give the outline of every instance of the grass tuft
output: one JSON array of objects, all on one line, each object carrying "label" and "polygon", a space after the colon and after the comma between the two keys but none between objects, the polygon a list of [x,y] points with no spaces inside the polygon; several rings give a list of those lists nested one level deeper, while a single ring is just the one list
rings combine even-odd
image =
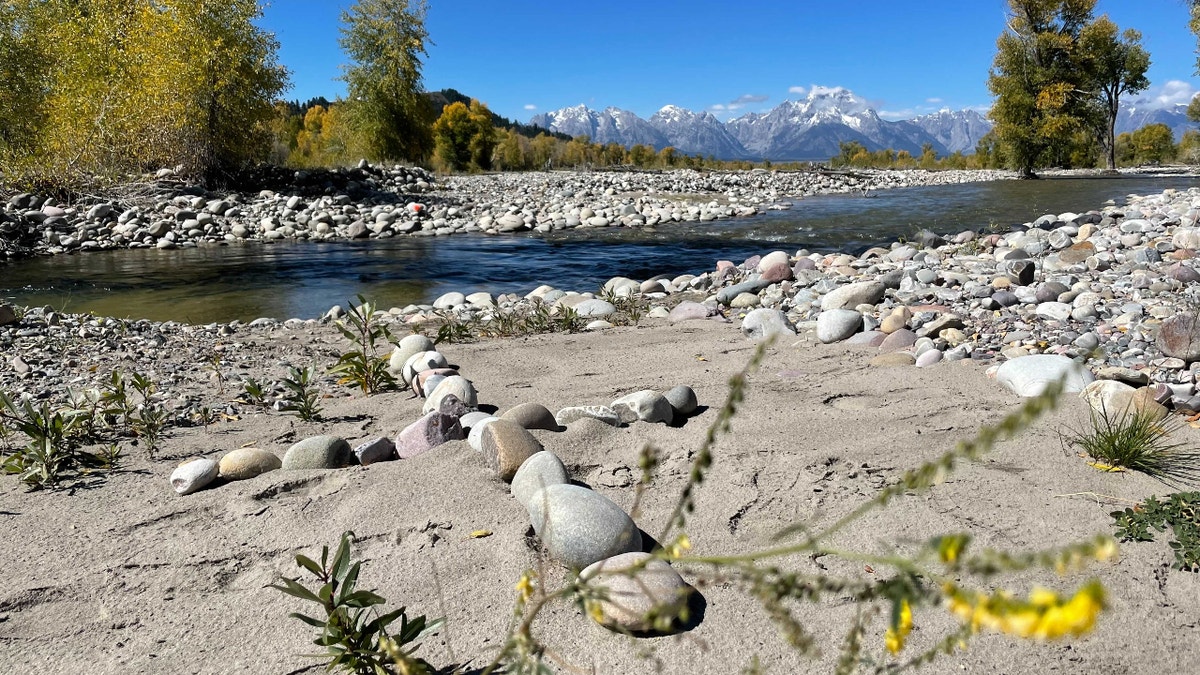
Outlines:
[{"label": "grass tuft", "polygon": [[1089,429],[1073,432],[1067,439],[1068,443],[1081,449],[1101,468],[1109,470],[1128,470],[1141,472],[1173,487],[1200,484],[1200,452],[1181,443],[1170,443],[1168,438],[1184,426],[1182,422],[1170,418],[1164,419],[1153,413],[1143,412],[1116,414],[1103,410],[1092,414]]}]

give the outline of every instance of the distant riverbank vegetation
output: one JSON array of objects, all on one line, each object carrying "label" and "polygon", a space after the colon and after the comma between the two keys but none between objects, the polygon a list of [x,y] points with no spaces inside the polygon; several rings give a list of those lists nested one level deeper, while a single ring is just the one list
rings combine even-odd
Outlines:
[{"label": "distant riverbank vegetation", "polygon": [[[343,100],[282,101],[290,80],[274,36],[258,27],[263,8],[257,0],[12,0],[0,3],[0,136],[0,183],[10,188],[76,191],[127,182],[166,166],[182,176],[211,181],[236,181],[243,170],[262,162],[301,168],[345,166],[359,161],[406,162],[448,172],[519,171],[570,168],[704,169],[809,168],[810,162],[783,164],[687,155],[674,148],[594,143],[586,137],[572,138],[498,117],[483,103],[452,90],[425,92],[421,74],[427,41],[424,0],[359,0],[342,11],[340,44],[347,58],[342,77],[347,93]],[[829,163],[840,168],[955,169],[1011,168],[1029,175],[1043,167],[1086,168],[1169,162],[1200,163],[1200,132],[1191,131],[1176,140],[1165,125],[1151,125],[1130,134],[1114,134],[1114,120],[1122,96],[1146,89],[1149,57],[1136,30],[1121,30],[1105,17],[1094,18],[1095,0],[1008,0],[1009,18],[987,81],[996,101],[990,116],[997,126],[972,152],[938,156],[930,145],[921,152],[870,149],[857,142],[843,143]],[[1200,32],[1200,0],[1195,0],[1190,28]]]}]

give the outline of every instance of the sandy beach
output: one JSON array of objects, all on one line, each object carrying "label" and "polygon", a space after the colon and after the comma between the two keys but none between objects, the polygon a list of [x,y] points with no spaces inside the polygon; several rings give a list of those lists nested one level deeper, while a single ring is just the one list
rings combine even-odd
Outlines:
[{"label": "sandy beach", "polygon": [[[9,478],[0,483],[0,515],[7,531],[0,559],[10,581],[0,600],[0,660],[9,672],[184,673],[248,672],[267,673],[318,672],[309,628],[286,616],[302,603],[266,587],[282,575],[295,576],[294,554],[316,555],[347,529],[356,532],[364,585],[412,613],[447,617],[446,628],[418,652],[435,664],[488,665],[509,629],[518,579],[526,569],[544,567],[551,581],[567,571],[538,557],[526,514],[465,441],[449,443],[414,459],[336,470],[270,473],[179,497],[166,480],[178,462],[251,444],[278,453],[306,435],[335,434],[354,441],[395,432],[420,414],[421,400],[396,392],[366,398],[333,388],[321,424],[270,411],[168,434],[160,460],[149,461],[133,449],[123,471],[77,489],[28,493]],[[1020,405],[971,359],[927,369],[869,367],[872,349],[819,343],[804,336],[776,343],[750,381],[745,406],[719,445],[710,479],[703,487],[687,530],[697,555],[732,555],[766,547],[778,529],[801,520],[827,523],[862,503],[908,468],[933,458]],[[572,477],[629,509],[633,502],[639,450],[648,441],[663,450],[662,467],[642,506],[638,524],[647,535],[660,531],[686,476],[689,452],[699,446],[726,394],[726,379],[744,366],[756,347],[732,325],[706,320],[676,324],[647,320],[640,327],[443,346],[443,351],[476,385],[482,402],[501,409],[532,400],[551,408],[605,402],[630,391],[690,384],[704,408],[680,427],[639,422],[619,429],[585,419],[560,432],[534,431],[543,446],[561,456]],[[838,536],[837,545],[875,553],[906,549],[938,533],[969,532],[981,545],[1028,551],[1111,533],[1110,510],[1167,490],[1143,475],[1098,473],[1060,443],[1059,430],[1086,422],[1085,403],[1070,396],[1058,411],[926,494],[907,497]],[[1093,566],[1088,573],[1104,581],[1111,604],[1092,635],[1060,643],[1034,644],[999,635],[982,635],[964,652],[935,661],[931,672],[1192,672],[1200,666],[1193,640],[1200,611],[1200,579],[1168,568],[1172,555],[1163,542],[1124,545],[1117,561]],[[568,665],[584,672],[736,673],[756,657],[767,672],[830,672],[855,609],[839,599],[795,607],[797,617],[816,635],[823,656],[813,661],[791,652],[758,604],[733,584],[702,585],[703,619],[691,630],[675,637],[632,639],[599,627],[572,606],[553,606],[537,623],[534,633]],[[274,362],[327,352],[342,339],[329,327],[308,332],[281,330],[228,340],[233,370],[270,370]],[[910,650],[926,648],[956,625],[944,607],[916,608]],[[824,558],[779,560],[787,568],[872,578],[869,567]],[[1068,591],[1087,578],[1030,572],[1004,581],[1017,594],[1039,584]],[[882,654],[883,619],[867,630],[866,649]],[[685,579],[699,580],[707,570],[678,566]]]}]

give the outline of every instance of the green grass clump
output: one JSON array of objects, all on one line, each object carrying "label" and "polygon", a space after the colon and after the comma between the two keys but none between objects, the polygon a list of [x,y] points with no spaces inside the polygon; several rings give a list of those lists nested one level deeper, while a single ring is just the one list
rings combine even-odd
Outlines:
[{"label": "green grass clump", "polygon": [[1183,423],[1177,420],[1162,419],[1156,413],[1141,411],[1132,413],[1114,414],[1103,410],[1092,414],[1090,428],[1072,433],[1066,440],[1088,454],[1099,468],[1107,470],[1128,470],[1141,472],[1173,487],[1200,483],[1200,452],[1181,443],[1170,443],[1168,438],[1183,427]]}]

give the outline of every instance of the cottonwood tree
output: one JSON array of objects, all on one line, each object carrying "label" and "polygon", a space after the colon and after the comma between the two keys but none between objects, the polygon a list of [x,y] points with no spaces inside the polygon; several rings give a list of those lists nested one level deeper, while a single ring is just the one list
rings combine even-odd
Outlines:
[{"label": "cottonwood tree", "polygon": [[359,0],[343,12],[340,43],[351,61],[344,69],[342,79],[347,83],[350,118],[363,139],[366,151],[372,160],[424,160],[434,147],[431,130],[432,112],[422,92],[422,57],[426,55],[427,32],[424,25],[427,8],[425,0]]},{"label": "cottonwood tree", "polygon": [[450,170],[459,171],[471,168],[486,170],[490,168],[493,151],[496,145],[496,132],[491,122],[491,111],[483,104],[473,98],[469,106],[457,101],[445,107],[441,115],[433,126],[436,157]]},{"label": "cottonwood tree", "polygon": [[1007,28],[997,40],[997,51],[988,81],[988,88],[997,98],[990,114],[1006,156],[1025,177],[1034,177],[1033,170],[1049,151],[1062,148],[1059,144],[1085,125],[1094,111],[1085,71],[1081,66],[1078,45],[1081,33],[1091,20],[1096,0],[1008,0],[1010,13]]},{"label": "cottonwood tree", "polygon": [[1131,28],[1120,34],[1118,27],[1106,16],[1102,16],[1082,29],[1079,41],[1084,69],[1093,89],[1102,133],[1101,138],[1108,170],[1115,170],[1116,120],[1120,110],[1120,100],[1123,95],[1136,93],[1145,90],[1150,83],[1146,76],[1150,63],[1150,56],[1141,46],[1141,33]]},{"label": "cottonwood tree", "polygon": [[18,105],[35,106],[36,114],[23,118],[26,128],[16,127],[25,140],[21,152],[1,157],[7,178],[62,187],[98,176],[116,177],[125,172],[179,165],[193,175],[217,173],[264,156],[269,149],[268,125],[274,114],[273,102],[286,86],[287,72],[276,63],[277,42],[253,23],[262,13],[256,0],[223,0],[199,3],[182,0],[13,0],[2,5],[3,56],[15,51],[15,59],[0,58],[0,87],[25,91]]}]

